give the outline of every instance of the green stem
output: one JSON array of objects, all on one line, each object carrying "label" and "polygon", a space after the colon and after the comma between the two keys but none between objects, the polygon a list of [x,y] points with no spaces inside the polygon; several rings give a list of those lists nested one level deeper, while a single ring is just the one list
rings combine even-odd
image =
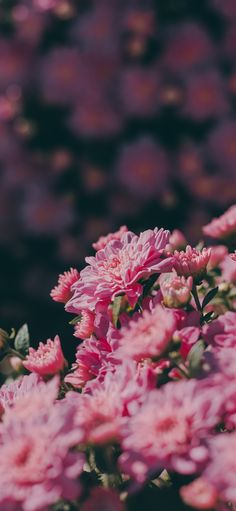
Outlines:
[{"label": "green stem", "polygon": [[197,308],[197,309],[202,315],[202,307],[199,299],[196,285],[194,283],[192,290],[192,294],[194,298]]}]

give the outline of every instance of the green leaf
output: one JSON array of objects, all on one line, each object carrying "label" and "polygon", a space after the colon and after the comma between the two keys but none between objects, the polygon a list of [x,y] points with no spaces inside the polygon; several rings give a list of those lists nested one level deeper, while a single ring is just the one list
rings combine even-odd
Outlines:
[{"label": "green leaf", "polygon": [[25,355],[28,353],[29,343],[29,333],[27,324],[24,324],[18,331],[16,336],[15,339],[14,346],[15,350],[16,350]]},{"label": "green leaf", "polygon": [[143,289],[143,298],[147,296],[155,283],[157,280],[159,273],[154,273],[145,283]]},{"label": "green leaf", "polygon": [[120,295],[116,297],[115,298],[112,304],[112,320],[115,327],[117,328],[119,320],[119,316],[122,309],[123,299],[124,295]]},{"label": "green leaf", "polygon": [[192,376],[196,374],[200,367],[202,356],[205,348],[203,340],[199,340],[194,344],[189,353],[187,359],[189,366],[190,373]]},{"label": "green leaf", "polygon": [[210,290],[204,298],[203,302],[202,303],[202,309],[204,309],[204,308],[216,295],[218,291],[218,286]]}]

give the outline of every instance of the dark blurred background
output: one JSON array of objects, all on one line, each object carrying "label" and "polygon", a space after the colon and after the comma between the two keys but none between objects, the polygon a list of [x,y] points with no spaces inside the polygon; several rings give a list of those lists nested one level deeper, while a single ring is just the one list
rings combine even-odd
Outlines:
[{"label": "dark blurred background", "polygon": [[157,226],[182,229],[192,244],[201,236],[201,226],[236,201],[236,0],[38,0],[0,0],[0,326],[7,329],[28,322],[33,340],[39,341],[58,333],[70,340],[73,331],[66,325],[69,319],[61,306],[51,301],[49,293],[57,280],[57,275],[72,266],[81,269],[85,255],[92,253],[91,244],[101,235],[117,229],[123,223],[135,231]]}]

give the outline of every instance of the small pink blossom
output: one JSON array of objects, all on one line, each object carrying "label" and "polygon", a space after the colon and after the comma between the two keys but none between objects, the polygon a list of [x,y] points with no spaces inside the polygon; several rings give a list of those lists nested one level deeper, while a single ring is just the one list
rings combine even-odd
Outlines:
[{"label": "small pink blossom", "polygon": [[204,248],[200,251],[188,245],[185,251],[175,251],[174,256],[173,267],[178,275],[186,277],[192,276],[195,279],[200,279],[204,274],[206,270],[207,265],[210,259],[211,249]]},{"label": "small pink blossom", "polygon": [[143,483],[148,476],[162,469],[173,470],[182,474],[189,474],[194,473],[207,462],[208,451],[205,445],[205,440],[219,420],[219,410],[221,402],[213,396],[212,391],[202,387],[200,382],[195,380],[183,381],[166,383],[161,389],[150,391],[145,402],[138,411],[124,426],[123,435],[124,439],[122,444],[124,452],[120,458],[122,470],[132,475],[138,482]]},{"label": "small pink blossom", "polygon": [[128,232],[128,230],[127,226],[124,225],[120,227],[119,230],[113,233],[111,233],[106,236],[101,236],[98,240],[97,242],[92,244],[93,248],[97,251],[103,249],[107,244],[109,242],[112,240],[117,240],[121,239],[122,235],[124,232]]},{"label": "small pink blossom", "polygon": [[236,205],[233,205],[222,215],[219,217],[214,219],[208,224],[203,227],[204,234],[213,238],[222,239],[228,238],[236,235]]},{"label": "small pink blossom", "polygon": [[166,250],[170,252],[174,252],[174,250],[183,250],[187,246],[187,242],[184,235],[180,230],[176,229],[174,229],[170,235],[169,239],[169,243],[167,245]]},{"label": "small pink blossom", "polygon": [[214,486],[205,480],[205,479],[201,477],[196,479],[191,483],[185,486],[182,486],[180,490],[180,494],[185,504],[190,506],[199,510],[206,510],[215,508],[218,498],[218,494]]},{"label": "small pink blossom", "polygon": [[65,361],[61,347],[60,339],[57,334],[54,339],[55,340],[48,339],[46,344],[40,342],[37,350],[31,347],[29,349],[29,353],[23,363],[24,367],[30,371],[38,374],[42,376],[53,375],[61,371],[65,365]]},{"label": "small pink blossom", "polygon": [[169,232],[162,229],[146,230],[138,236],[131,232],[127,232],[123,233],[120,240],[113,240],[108,243],[105,248],[98,251],[94,257],[87,257],[85,261],[89,264],[80,272],[80,279],[73,286],[74,295],[66,305],[66,311],[78,313],[83,309],[88,309],[94,311],[98,304],[106,306],[113,301],[116,296],[125,294],[131,306],[135,305],[143,290],[140,279],[148,279],[152,274],[170,270],[172,258],[163,259],[163,252],[168,240]]},{"label": "small pink blossom", "polygon": [[98,503],[99,507],[102,511],[125,511],[124,507],[120,500],[119,495],[115,489],[107,489],[99,487],[97,488],[93,488],[89,497],[84,503],[81,508],[81,511],[98,511]]},{"label": "small pink blossom", "polygon": [[152,312],[145,310],[140,317],[135,320],[131,320],[128,327],[124,327],[121,331],[121,338],[119,341],[119,348],[117,352],[118,356],[125,357],[130,357],[136,361],[140,361],[146,358],[153,358],[160,357],[170,344],[174,332],[176,328],[176,322],[175,315],[172,311],[165,309],[160,305],[157,305]]},{"label": "small pink blossom", "polygon": [[232,284],[236,284],[236,259],[231,256],[227,257],[225,257],[225,259],[221,262],[220,267],[222,271],[221,278],[221,280],[228,282]]},{"label": "small pink blossom", "polygon": [[80,314],[82,316],[81,317],[78,322],[75,326],[75,330],[73,335],[81,339],[89,338],[92,334],[94,330],[94,324],[95,314],[88,310],[82,310]]},{"label": "small pink blossom", "polygon": [[174,272],[164,275],[159,278],[160,287],[162,294],[163,298],[163,302],[166,307],[175,308],[183,307],[190,301],[193,282],[191,275],[187,279],[183,276],[177,276]]},{"label": "small pink blossom", "polygon": [[224,88],[224,82],[218,71],[214,69],[198,73],[193,73],[186,78],[186,96],[184,108],[184,113],[197,121],[204,121],[210,119],[214,119],[223,115],[229,111],[229,104],[227,100]]},{"label": "small pink blossom", "polygon": [[107,365],[107,359],[112,350],[110,344],[104,339],[97,339],[93,337],[85,340],[78,348],[76,354],[76,362],[72,366],[73,372],[67,374],[65,378],[65,382],[69,383],[78,388],[83,387],[86,383],[92,379],[97,377],[101,369]]},{"label": "small pink blossom", "polygon": [[11,382],[3,385],[0,389],[0,408],[6,409],[5,408],[13,405],[19,398],[28,393],[30,394],[34,388],[38,386],[40,379],[39,375],[33,373],[33,374],[22,376],[22,377]]},{"label": "small pink blossom", "polygon": [[71,290],[71,286],[78,280],[80,276],[78,271],[71,267],[69,271],[65,271],[64,273],[59,275],[58,285],[53,288],[50,294],[50,295],[54,301],[65,303],[70,299],[73,294]]}]

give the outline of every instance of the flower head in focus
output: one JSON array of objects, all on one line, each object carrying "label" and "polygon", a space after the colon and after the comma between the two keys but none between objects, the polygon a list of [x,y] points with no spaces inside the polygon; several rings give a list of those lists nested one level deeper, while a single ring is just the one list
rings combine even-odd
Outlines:
[{"label": "flower head in focus", "polygon": [[46,344],[40,342],[37,350],[31,347],[29,349],[29,353],[23,363],[24,367],[30,371],[38,374],[42,376],[53,375],[61,371],[65,365],[65,361],[61,346],[60,339],[57,334],[54,339],[55,340],[48,339]]},{"label": "flower head in focus", "polygon": [[183,276],[178,276],[173,272],[162,276],[162,274],[159,279],[161,292],[163,297],[163,302],[166,307],[175,308],[183,307],[190,301],[191,295],[191,291],[193,283],[193,279],[190,275],[187,279]]},{"label": "flower head in focus", "polygon": [[87,257],[85,261],[89,264],[80,272],[80,279],[73,286],[74,295],[66,305],[66,311],[78,313],[83,309],[87,309],[94,311],[97,305],[100,304],[107,306],[113,301],[116,296],[124,294],[132,308],[136,304],[138,299],[142,294],[143,288],[140,282],[141,279],[147,279],[155,273],[159,273],[170,270],[172,265],[172,257],[165,258],[164,254],[164,250],[168,241],[169,232],[163,229],[158,230],[156,227],[154,230],[148,230],[143,232],[138,236],[131,232],[124,232],[119,240],[112,240],[106,245],[104,249],[99,250],[94,257]]},{"label": "flower head in focus", "polygon": [[199,281],[203,276],[206,270],[206,268],[210,258],[211,250],[206,248],[204,248],[200,251],[188,245],[185,251],[175,251],[174,256],[173,267],[178,275],[186,277],[192,276],[195,281]]}]

